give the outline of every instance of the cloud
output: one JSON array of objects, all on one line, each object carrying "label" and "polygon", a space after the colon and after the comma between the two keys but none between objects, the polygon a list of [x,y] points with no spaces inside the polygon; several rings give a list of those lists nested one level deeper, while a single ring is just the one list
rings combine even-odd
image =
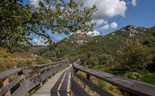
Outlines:
[{"label": "cloud", "polygon": [[101,30],[108,30],[110,26],[108,25],[110,24],[105,24],[107,25],[103,25],[100,29]]},{"label": "cloud", "polygon": [[108,23],[104,25],[100,28],[98,29],[101,30],[103,31],[103,30],[116,29],[118,25],[116,22],[113,22],[109,24]]},{"label": "cloud", "polygon": [[101,19],[105,20],[111,18],[115,16],[125,16],[125,13],[127,9],[126,2],[122,0],[78,0],[83,3],[84,7],[91,7],[92,5],[96,5],[97,9],[98,10],[94,13],[93,18],[94,19]]},{"label": "cloud", "polygon": [[111,30],[112,29],[116,29],[118,25],[116,22],[112,22],[110,25]]},{"label": "cloud", "polygon": [[136,6],[137,5],[136,0],[132,0],[131,3],[132,6]]},{"label": "cloud", "polygon": [[[97,24],[96,27],[97,29],[93,31],[91,31],[91,33],[95,31],[96,33],[96,30],[106,30],[113,29],[117,28],[118,24],[115,22],[110,23],[112,24],[108,24],[108,19],[118,16],[126,17],[125,16],[125,15],[127,8],[127,4],[126,2],[128,1],[124,0],[75,0],[78,4],[81,3],[83,3],[83,7],[89,7],[87,8],[94,6],[92,5],[96,5],[97,11],[93,14],[91,23],[95,23]],[[37,2],[42,1],[44,0],[29,0],[31,5],[38,6],[39,6],[39,3]],[[134,7],[136,4],[136,0],[132,0],[131,3]]]},{"label": "cloud", "polygon": [[96,36],[100,35],[100,32],[96,30],[92,31],[89,31],[87,34],[87,35],[92,36]]},{"label": "cloud", "polygon": [[96,19],[98,20],[92,20],[92,23],[96,23],[98,25],[105,24],[109,22],[106,20],[100,19]]},{"label": "cloud", "polygon": [[92,18],[92,20],[93,18],[92,23],[96,23],[97,25],[95,26],[99,26],[98,29],[99,30],[106,30],[113,29],[117,28],[118,24],[115,22],[110,23],[112,24],[108,24],[108,19],[118,16],[126,17],[125,16],[125,15],[127,8],[127,4],[125,0],[77,0],[77,2],[83,3],[83,7],[89,7],[87,8],[94,6],[92,5],[96,5],[97,11],[93,14]]}]

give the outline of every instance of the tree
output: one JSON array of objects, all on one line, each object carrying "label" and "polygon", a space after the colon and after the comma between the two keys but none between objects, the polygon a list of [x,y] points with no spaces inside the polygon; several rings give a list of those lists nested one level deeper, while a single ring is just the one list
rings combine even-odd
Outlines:
[{"label": "tree", "polygon": [[0,45],[1,47],[5,47],[12,48],[13,46],[17,46],[23,43],[20,42],[25,42],[27,40],[26,35],[27,30],[26,29],[26,24],[24,24],[24,22],[29,21],[31,17],[32,13],[30,11],[30,7],[28,6],[23,6],[21,3],[23,2],[20,0],[1,0],[0,3],[0,14],[1,12],[0,17]]},{"label": "tree", "polygon": [[144,70],[146,67],[151,61],[151,56],[149,48],[142,45],[142,43],[137,39],[132,41],[131,40],[127,40],[124,45],[122,45],[120,49],[117,53],[119,60],[118,62],[122,65],[121,66],[125,67],[124,68],[129,70],[132,71]]},{"label": "tree", "polygon": [[81,30],[82,32],[86,32],[92,29],[94,25],[95,24],[90,23],[92,14],[93,14],[96,9],[94,5],[92,8],[84,8],[83,9],[82,4],[78,4],[73,0],[40,0],[39,5],[40,6],[34,6],[29,4],[27,5],[23,5],[23,0],[1,0],[0,3],[0,28],[1,26],[0,33],[1,31],[0,40],[0,46],[4,46],[9,47],[17,46],[19,44],[24,44],[28,42],[29,42],[29,40],[28,36],[31,34],[36,34],[46,39],[47,39],[48,42],[52,42],[53,38],[45,31],[50,30],[52,34],[53,33],[62,33],[69,34],[76,31]]}]

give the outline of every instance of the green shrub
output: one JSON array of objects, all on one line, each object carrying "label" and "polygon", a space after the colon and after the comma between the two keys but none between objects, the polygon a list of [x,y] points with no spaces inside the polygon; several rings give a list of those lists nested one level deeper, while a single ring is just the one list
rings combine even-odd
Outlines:
[{"label": "green shrub", "polygon": [[98,80],[97,85],[103,89],[109,92],[115,96],[122,96],[122,94],[118,89],[116,86],[111,85],[111,84],[101,80]]},{"label": "green shrub", "polygon": [[147,73],[143,73],[143,76],[142,81],[145,82],[152,84],[154,84],[155,86],[155,71],[154,73],[146,72]]},{"label": "green shrub", "polygon": [[51,62],[46,58],[39,56],[36,58],[36,64],[46,64]]},{"label": "green shrub", "polygon": [[140,73],[136,72],[128,72],[123,75],[128,78],[137,80],[141,80],[143,77]]},{"label": "green shrub", "polygon": [[149,48],[143,45],[142,44],[137,38],[136,40],[130,41],[132,40],[128,40],[117,53],[117,54],[119,58],[118,62],[120,62],[120,66],[122,66],[128,70],[130,71],[134,71],[145,70],[146,66],[150,63],[151,63],[152,56]]},{"label": "green shrub", "polygon": [[0,58],[8,58],[9,57],[9,53],[7,53],[7,49],[1,48],[0,46]]},{"label": "green shrub", "polygon": [[123,68],[119,67],[114,67],[116,68],[110,68],[106,70],[105,71],[112,74],[117,75],[125,74],[125,73],[127,70]]}]

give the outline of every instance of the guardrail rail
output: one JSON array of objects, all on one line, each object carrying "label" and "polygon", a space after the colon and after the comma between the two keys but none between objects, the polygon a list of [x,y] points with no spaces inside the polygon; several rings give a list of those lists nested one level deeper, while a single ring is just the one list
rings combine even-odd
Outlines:
[{"label": "guardrail rail", "polygon": [[51,64],[45,64],[33,66],[18,68],[11,69],[0,73],[0,80],[1,84],[0,89],[0,96],[28,96],[30,90],[31,90],[41,83],[46,80],[50,77],[54,75],[56,73],[62,68],[68,65],[68,61],[66,60],[67,61],[62,61]]},{"label": "guardrail rail", "polygon": [[[90,96],[85,90],[85,89],[80,86],[77,82],[77,78],[78,79],[84,83],[85,85],[89,86],[89,88],[97,93],[101,96],[112,96],[114,95],[106,91],[98,86],[93,82],[90,80],[90,76],[92,76],[96,78],[107,82],[115,86],[121,91],[123,96],[155,96],[155,85],[153,85],[146,83],[130,79],[122,77],[107,73],[103,72],[96,71],[82,66],[75,62],[73,65],[73,73],[71,86],[73,91],[73,94],[74,92],[76,96]],[[79,71],[86,73],[86,78],[82,77],[79,73]],[[86,95],[81,95],[84,94]]]}]

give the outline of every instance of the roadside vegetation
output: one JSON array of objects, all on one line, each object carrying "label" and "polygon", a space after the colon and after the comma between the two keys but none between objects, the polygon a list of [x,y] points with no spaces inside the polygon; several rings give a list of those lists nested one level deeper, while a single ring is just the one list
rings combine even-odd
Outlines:
[{"label": "roadside vegetation", "polygon": [[[142,28],[136,29],[136,33],[134,33],[131,37],[129,32],[122,32],[119,30],[104,36],[96,36],[92,37],[85,34],[76,34],[70,35],[70,33],[74,33],[80,30],[85,33],[91,30],[95,24],[90,24],[92,15],[96,10],[95,5],[91,8],[84,8],[83,10],[79,10],[79,6],[81,9],[83,4],[79,5],[73,0],[69,0],[69,2],[65,3],[65,0],[51,0],[54,2],[50,5],[50,0],[40,0],[45,2],[39,2],[39,7],[34,6],[29,4],[23,6],[23,0],[1,0],[0,3],[0,52],[0,72],[12,68],[26,66],[30,66],[38,64],[52,63],[52,61],[57,61],[62,60],[66,58],[73,62],[80,59],[80,64],[86,67],[93,69],[110,73],[145,82],[155,84],[155,27],[147,28]],[[47,41],[48,46],[37,47],[33,45],[31,41],[34,38],[30,38],[32,34],[41,37]],[[56,43],[53,42],[54,40],[51,34],[59,33],[63,33],[71,36],[67,39],[65,39]],[[100,86],[105,89],[115,91],[115,93],[120,94],[115,88],[105,82],[99,81],[98,84]],[[47,30],[52,33],[47,35]],[[97,80],[93,78],[94,81],[98,81]],[[129,25],[124,28],[130,27]]]},{"label": "roadside vegetation", "polygon": [[6,48],[0,48],[0,64],[1,68],[0,66],[0,71],[4,71],[9,69],[14,68],[26,66],[31,66],[39,64],[48,64],[53,62],[47,58],[40,56],[32,54],[29,52],[23,52],[25,51],[21,52],[17,51],[13,53],[8,52]]},{"label": "roadside vegetation", "polygon": [[[53,44],[55,39],[50,35],[52,34],[64,33],[67,34],[74,33],[81,29],[82,32],[86,32],[92,29],[95,24],[90,24],[92,14],[96,11],[96,7],[94,5],[90,8],[83,8],[83,10],[79,9],[79,7],[83,7],[82,3],[81,5],[77,4],[78,3],[73,0],[66,1],[64,0],[39,0],[37,6],[29,3],[26,3],[25,0],[1,0],[0,3],[0,56],[0,64],[1,66],[0,71],[6,70],[15,67],[19,67],[23,66],[39,64],[48,63],[49,61],[48,57],[38,55],[34,55],[34,50],[28,51],[34,46],[33,42],[32,42],[34,38],[32,37],[38,37],[43,39],[47,42],[44,42],[49,45]],[[49,33],[46,32],[48,31]]]},{"label": "roadside vegetation", "polygon": [[[134,35],[136,36],[130,37],[128,32],[120,32],[119,30],[105,36],[98,36],[92,37],[84,35],[77,34],[77,36],[75,35],[72,36],[68,39],[63,40],[55,44],[53,44],[53,46],[49,48],[44,48],[44,51],[39,53],[42,56],[53,59],[56,58],[63,59],[68,58],[72,61],[79,59],[81,60],[80,64],[86,67],[92,68],[93,69],[111,73],[116,75],[120,75],[129,78],[153,84],[155,84],[155,76],[154,78],[155,70],[155,34],[155,27],[151,27],[153,28],[149,28],[144,32],[138,33]],[[77,43],[78,40],[83,40],[88,42],[82,43]],[[76,38],[78,36],[81,38]]]}]

